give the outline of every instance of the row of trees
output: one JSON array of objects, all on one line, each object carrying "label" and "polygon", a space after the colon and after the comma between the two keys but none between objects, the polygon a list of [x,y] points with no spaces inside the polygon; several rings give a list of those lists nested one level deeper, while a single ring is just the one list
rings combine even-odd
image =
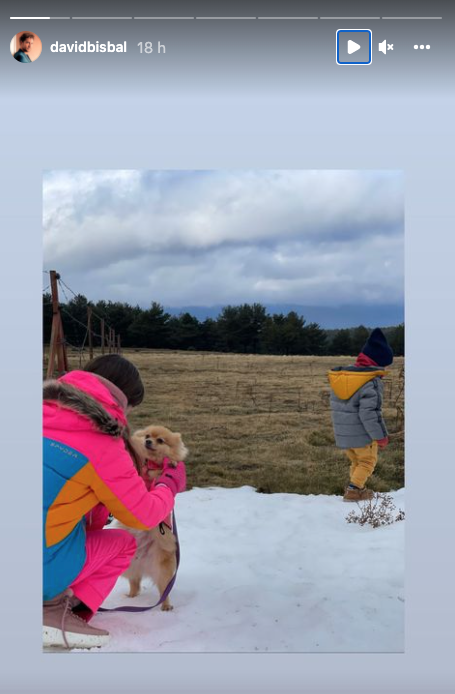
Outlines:
[{"label": "row of trees", "polygon": [[[122,347],[150,348],[292,355],[338,355],[359,353],[369,334],[369,330],[364,326],[348,329],[325,331],[316,323],[306,323],[305,318],[292,311],[286,314],[268,314],[264,306],[258,303],[224,307],[216,319],[200,321],[189,313],[173,316],[165,311],[160,304],[153,302],[148,310],[125,303],[100,301],[96,303],[88,302],[85,296],[77,295],[65,304],[61,304],[62,318],[66,339],[71,344],[79,348],[87,339],[87,306],[93,310],[92,329],[95,333],[94,344],[99,344],[101,317],[121,335]],[[404,325],[385,330],[396,355],[404,355]],[[52,316],[51,295],[43,294],[43,337],[45,343],[49,342]]]}]

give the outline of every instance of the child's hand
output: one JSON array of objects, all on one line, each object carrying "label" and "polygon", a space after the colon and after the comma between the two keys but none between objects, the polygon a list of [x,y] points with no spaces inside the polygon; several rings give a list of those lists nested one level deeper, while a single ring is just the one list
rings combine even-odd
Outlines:
[{"label": "child's hand", "polygon": [[383,449],[388,445],[389,441],[388,435],[387,437],[382,438],[384,439],[377,440],[378,447],[381,449]]}]

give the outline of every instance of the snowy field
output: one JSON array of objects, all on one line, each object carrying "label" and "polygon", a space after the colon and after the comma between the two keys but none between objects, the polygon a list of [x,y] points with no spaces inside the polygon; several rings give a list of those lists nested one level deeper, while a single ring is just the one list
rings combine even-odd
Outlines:
[{"label": "snowy field", "polygon": [[[261,495],[249,486],[234,489],[196,488],[177,497],[176,512],[181,548],[181,565],[171,597],[173,612],[161,612],[159,608],[140,614],[119,613],[99,614],[92,621],[93,625],[107,628],[111,635],[109,646],[91,652],[398,652],[404,651],[404,521],[375,529],[347,523],[345,517],[350,510],[358,510],[357,505],[344,503],[341,497],[286,494]],[[121,577],[104,606],[152,604],[158,597],[154,585],[146,583],[140,596],[131,600],[125,597],[129,585]],[[397,511],[404,508],[404,489],[392,494]]]}]

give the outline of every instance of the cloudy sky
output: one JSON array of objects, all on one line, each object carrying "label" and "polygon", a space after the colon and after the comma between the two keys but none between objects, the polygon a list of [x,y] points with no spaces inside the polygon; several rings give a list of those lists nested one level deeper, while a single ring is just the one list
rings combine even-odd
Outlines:
[{"label": "cloudy sky", "polygon": [[48,171],[44,178],[44,270],[56,269],[69,287],[93,300],[118,300],[147,307],[153,300],[170,307],[252,302],[317,306],[403,304],[404,280],[404,183],[400,171],[307,171],[303,170],[177,171]]}]

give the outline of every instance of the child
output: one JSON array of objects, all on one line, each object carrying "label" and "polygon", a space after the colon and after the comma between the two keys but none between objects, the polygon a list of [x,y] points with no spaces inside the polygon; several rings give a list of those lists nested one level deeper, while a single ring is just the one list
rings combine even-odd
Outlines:
[{"label": "child", "polygon": [[333,368],[328,375],[332,390],[331,399],[332,419],[337,447],[344,449],[351,463],[350,472],[350,483],[345,490],[344,501],[358,501],[373,498],[373,492],[365,487],[366,482],[373,472],[377,461],[378,447],[382,449],[388,444],[388,434],[382,414],[383,385],[381,379],[387,372],[382,368],[391,364],[393,360],[393,353],[382,330],[376,328],[372,332],[357,358],[354,366]]},{"label": "child", "polygon": [[139,373],[133,364],[117,354],[99,356],[87,364],[84,370],[71,371],[57,380],[48,381],[44,384],[43,499],[44,524],[43,575],[43,645],[87,648],[105,645],[109,638],[108,632],[87,623],[113,588],[117,579],[128,567],[136,552],[136,541],[128,531],[120,529],[103,530],[109,511],[130,528],[151,529],[165,519],[173,508],[175,495],[185,489],[186,480],[184,463],[179,463],[176,468],[165,468],[150,492],[140,477],[126,448],[128,436],[127,413],[142,402],[144,389]]}]

